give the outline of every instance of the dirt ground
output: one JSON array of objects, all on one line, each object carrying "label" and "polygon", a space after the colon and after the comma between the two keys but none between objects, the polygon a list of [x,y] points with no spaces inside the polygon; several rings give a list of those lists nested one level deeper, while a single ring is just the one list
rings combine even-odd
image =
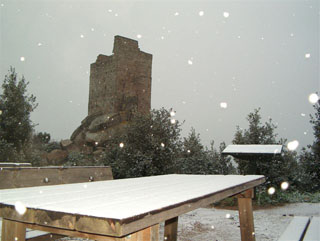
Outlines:
[{"label": "dirt ground", "polygon": [[[238,211],[229,209],[205,208],[201,208],[183,215],[179,216],[178,237],[178,241],[236,241],[240,240],[240,229]],[[285,229],[294,216],[320,216],[320,203],[299,203],[295,204],[288,204],[283,206],[270,208],[260,209],[254,211],[254,220],[256,240],[258,241],[277,240]],[[163,225],[162,223],[160,230],[161,241],[163,240]],[[80,239],[67,239],[70,240],[82,240]]]},{"label": "dirt ground", "polygon": [[[213,208],[207,209],[199,209],[181,216],[179,220],[179,241],[235,241],[240,240],[240,228],[238,212],[236,210],[218,209]],[[278,239],[294,216],[320,216],[320,203],[314,204],[300,203],[298,204],[289,204],[279,207],[270,208],[255,210],[254,213],[254,220],[256,239],[257,241],[276,240]]]}]

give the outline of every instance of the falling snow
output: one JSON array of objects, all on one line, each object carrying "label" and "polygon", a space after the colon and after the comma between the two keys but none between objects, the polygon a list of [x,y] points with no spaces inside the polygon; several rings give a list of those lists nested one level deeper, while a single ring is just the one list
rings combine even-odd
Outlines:
[{"label": "falling snow", "polygon": [[188,61],[189,66],[190,65],[194,64],[193,63],[193,62],[190,58]]},{"label": "falling snow", "polygon": [[289,186],[289,183],[287,182],[282,182],[281,185],[281,189],[283,190],[287,190]]},{"label": "falling snow", "polygon": [[225,102],[221,102],[220,104],[220,108],[225,109],[228,107],[227,103]]},{"label": "falling snow", "polygon": [[204,11],[199,11],[199,16],[204,16]]},{"label": "falling snow", "polygon": [[308,59],[312,56],[311,55],[310,53],[306,53],[305,56],[306,59]]},{"label": "falling snow", "polygon": [[20,61],[23,62],[25,61],[25,57],[21,56],[23,57],[20,57]]},{"label": "falling snow", "polygon": [[142,35],[141,34],[137,34],[137,38],[140,39],[142,38]]},{"label": "falling snow", "polygon": [[228,13],[230,12],[224,12],[223,15],[225,18],[228,18],[230,14]]},{"label": "falling snow", "polygon": [[319,96],[315,93],[313,93],[309,95],[309,99],[308,97],[310,103],[312,104],[316,104],[318,102],[319,98]]},{"label": "falling snow", "polygon": [[274,187],[270,187],[267,192],[268,192],[269,195],[273,195],[275,193],[276,189]]},{"label": "falling snow", "polygon": [[296,150],[299,145],[299,142],[296,140],[294,140],[292,141],[287,144],[287,148],[291,151],[292,151]]},{"label": "falling snow", "polygon": [[124,146],[124,143],[120,143],[119,146],[121,148],[125,147]]},{"label": "falling snow", "polygon": [[18,200],[15,204],[15,210],[21,215],[23,215],[27,210],[26,206],[21,202],[19,201]]}]

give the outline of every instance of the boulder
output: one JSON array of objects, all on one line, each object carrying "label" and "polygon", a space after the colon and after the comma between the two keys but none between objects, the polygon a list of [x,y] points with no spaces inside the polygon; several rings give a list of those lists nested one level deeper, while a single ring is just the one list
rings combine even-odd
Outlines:
[{"label": "boulder", "polygon": [[62,140],[60,143],[62,149],[65,150],[71,145],[74,143],[69,139],[65,139],[67,140]]},{"label": "boulder", "polygon": [[70,145],[65,149],[70,153],[73,152],[81,152],[81,150],[80,146],[79,146],[75,144],[72,144]]},{"label": "boulder", "polygon": [[65,161],[65,160],[68,156],[68,152],[64,150],[56,149],[54,150],[53,150],[49,153],[47,155],[48,164],[53,165],[62,165]]},{"label": "boulder", "polygon": [[92,121],[89,126],[88,128],[90,132],[96,131],[105,127],[104,126],[110,119],[110,115],[108,114],[104,114],[106,115],[102,115],[97,117],[93,120]]},{"label": "boulder", "polygon": [[91,154],[93,151],[93,147],[86,145],[82,145],[81,148],[81,152],[84,154]]}]

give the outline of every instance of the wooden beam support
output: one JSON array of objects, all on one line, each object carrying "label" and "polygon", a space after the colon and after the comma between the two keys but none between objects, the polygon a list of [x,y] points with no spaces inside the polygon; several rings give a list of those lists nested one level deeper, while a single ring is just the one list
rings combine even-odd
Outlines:
[{"label": "wooden beam support", "polygon": [[127,236],[126,239],[126,241],[159,241],[159,224],[152,226]]},{"label": "wooden beam support", "polygon": [[253,193],[254,193],[253,189],[249,189],[249,190],[237,195],[238,201],[239,218],[240,222],[241,240],[242,241],[255,241],[255,234],[254,229],[253,214],[252,203]]},{"label": "wooden beam support", "polygon": [[3,219],[2,222],[2,230],[1,241],[25,241],[26,230],[26,226],[22,223],[9,220],[5,219]]},{"label": "wooden beam support", "polygon": [[175,217],[171,219],[165,221],[164,239],[166,241],[177,241],[177,237],[178,223],[178,217]]},{"label": "wooden beam support", "polygon": [[90,239],[98,241],[129,241],[125,239],[127,238],[118,238],[104,235],[100,235],[72,230],[68,230],[64,229],[51,227],[38,225],[32,224],[27,224],[26,222],[25,226],[28,228],[35,230],[39,230],[51,233],[63,235],[63,236],[76,237]]},{"label": "wooden beam support", "polygon": [[[31,224],[25,224],[26,227],[31,229],[44,231],[48,232],[62,235],[66,236],[83,238],[92,239],[98,241],[158,241],[159,239],[159,224],[155,225],[131,234],[124,237],[114,237],[89,233],[82,232],[62,229],[43,226]],[[13,240],[8,240],[11,241]]]}]

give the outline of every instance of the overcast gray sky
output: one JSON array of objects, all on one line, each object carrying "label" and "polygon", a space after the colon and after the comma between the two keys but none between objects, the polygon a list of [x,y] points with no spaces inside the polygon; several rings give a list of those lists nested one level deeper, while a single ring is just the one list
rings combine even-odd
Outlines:
[{"label": "overcast gray sky", "polygon": [[[35,130],[49,132],[55,140],[68,138],[87,114],[89,83],[89,65],[95,61],[98,54],[112,55],[114,35],[120,35],[138,40],[141,50],[153,54],[152,85],[152,108],[173,108],[176,112],[176,118],[181,121],[185,120],[183,127],[183,136],[187,135],[193,126],[200,135],[203,144],[208,145],[212,139],[217,144],[224,140],[228,145],[232,140],[238,124],[241,128],[247,128],[246,116],[256,108],[261,107],[261,113],[264,121],[271,117],[278,126],[277,131],[280,137],[300,141],[300,147],[313,143],[313,134],[308,115],[315,112],[307,97],[320,89],[319,68],[319,0],[303,0],[209,1],[86,1],[54,0],[28,1],[0,0],[1,22],[0,73],[2,82],[10,66],[14,66],[19,74],[23,74],[30,83],[28,91],[36,96],[39,106],[32,115],[32,120],[39,124]],[[227,103],[227,108],[221,108],[220,103]]]}]

